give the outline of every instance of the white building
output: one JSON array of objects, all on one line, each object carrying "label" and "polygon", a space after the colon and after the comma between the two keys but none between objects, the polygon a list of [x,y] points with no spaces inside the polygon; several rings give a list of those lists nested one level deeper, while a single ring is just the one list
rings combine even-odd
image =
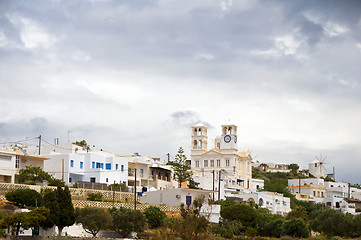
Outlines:
[{"label": "white building", "polygon": [[132,156],[126,157],[121,157],[128,161],[128,181],[129,185],[134,187],[135,177],[135,168],[137,173],[137,179],[136,184],[137,188],[137,192],[142,192],[160,190],[174,188],[178,186],[177,182],[173,180],[172,175],[172,170],[171,165],[167,165],[159,158],[153,157],[141,156],[136,154]]},{"label": "white building", "polygon": [[72,153],[61,153],[53,152],[44,156],[50,159],[49,161],[44,164],[44,170],[53,175],[58,179],[62,179],[66,183],[73,183],[79,181],[111,184],[114,183],[127,183],[128,177],[128,171],[127,173],[128,164],[125,158],[118,157],[113,154],[104,152],[80,152]]},{"label": "white building", "polygon": [[0,149],[0,182],[11,183],[19,183],[19,171],[26,168],[26,166],[30,166],[39,167],[42,169],[44,168],[44,162],[48,158],[38,156],[30,155],[23,149],[21,144],[17,144],[13,147],[5,148]]},{"label": "white building", "polygon": [[285,198],[282,194],[270,192],[252,192],[250,193],[243,193],[233,194],[227,195],[227,198],[234,199],[232,200],[239,199],[238,202],[248,202],[252,201],[262,208],[266,208],[269,209],[272,214],[278,214],[285,215],[289,212],[291,211],[290,204],[290,198],[286,197]]},{"label": "white building", "polygon": [[348,183],[338,182],[327,182],[323,183],[325,184],[327,192],[327,197],[332,196],[347,198],[352,196],[352,194],[350,190],[349,185]]},{"label": "white building", "polygon": [[[119,157],[114,154],[105,151],[96,149],[95,146],[87,149],[70,143],[69,144],[55,145],[47,145],[41,146],[41,154],[49,160],[44,163],[44,170],[55,177],[55,178],[63,180],[65,183],[70,184],[79,181],[91,182],[107,184],[120,183],[127,183],[128,179],[128,164],[127,159]],[[30,146],[25,149],[30,153],[38,154],[38,146]]]},{"label": "white building", "polygon": [[194,174],[194,177],[205,177],[210,180],[210,184],[198,186],[205,189],[212,189],[213,170],[217,179],[221,173],[221,180],[224,181],[225,188],[232,187],[247,188],[251,188],[252,170],[252,159],[250,151],[242,152],[238,152],[237,141],[237,126],[232,124],[222,125],[222,136],[215,138],[214,148],[208,150],[208,144],[207,127],[200,123],[192,127],[192,131],[191,168]]},{"label": "white building", "polygon": [[168,206],[179,206],[182,204],[187,205],[192,205],[194,200],[204,198],[203,205],[201,209],[201,214],[207,217],[210,222],[218,223],[220,216],[220,205],[209,205],[208,201],[212,199],[212,195],[213,191],[197,189],[183,188],[177,188],[173,189],[170,189],[148,192],[139,200],[143,203],[149,203],[147,204],[157,205],[164,204]]},{"label": "white building", "polygon": [[322,177],[326,177],[326,175],[324,171],[325,169],[323,162],[320,162],[319,160],[315,160],[309,163],[309,174],[311,174],[315,177],[318,178]]}]

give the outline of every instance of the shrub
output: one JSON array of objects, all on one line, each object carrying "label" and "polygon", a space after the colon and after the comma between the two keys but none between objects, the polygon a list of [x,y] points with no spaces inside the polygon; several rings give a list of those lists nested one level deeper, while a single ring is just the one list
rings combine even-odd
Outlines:
[{"label": "shrub", "polygon": [[156,228],[163,225],[164,221],[166,218],[166,214],[159,209],[159,208],[155,206],[151,206],[147,208],[144,213],[148,224],[150,227],[151,228]]},{"label": "shrub", "polygon": [[134,210],[121,207],[119,209],[113,208],[109,209],[110,212],[113,218],[113,227],[112,225],[113,230],[125,237],[130,233],[133,231],[136,232],[143,232],[144,230],[145,223],[146,221],[144,215],[138,210]]},{"label": "shrub", "polygon": [[92,201],[102,201],[103,196],[102,195],[101,193],[88,193],[88,195],[87,200]]},{"label": "shrub", "polygon": [[299,238],[307,238],[309,235],[309,230],[306,224],[299,218],[293,218],[293,219],[285,221],[283,225],[283,234],[286,235]]},{"label": "shrub", "polygon": [[26,206],[27,207],[33,207],[40,206],[42,202],[42,198],[41,194],[34,190],[30,189],[16,189],[15,191],[9,192],[5,195],[6,199],[9,201],[15,202],[18,205],[22,207]]}]

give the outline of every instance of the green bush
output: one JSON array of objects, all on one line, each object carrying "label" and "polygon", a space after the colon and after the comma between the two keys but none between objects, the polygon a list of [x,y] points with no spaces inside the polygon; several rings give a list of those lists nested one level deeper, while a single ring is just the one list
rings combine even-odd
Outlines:
[{"label": "green bush", "polygon": [[40,206],[42,202],[42,198],[41,194],[34,190],[30,189],[16,189],[15,191],[9,192],[5,195],[6,199],[9,201],[15,202],[18,205],[22,207],[33,207]]},{"label": "green bush", "polygon": [[103,197],[101,193],[88,193],[88,195],[87,200],[92,201],[102,201]]},{"label": "green bush", "polygon": [[155,206],[151,206],[147,208],[144,213],[148,224],[150,228],[156,228],[163,225],[164,222],[167,216],[166,215],[166,214],[157,207]]},{"label": "green bush", "polygon": [[285,221],[283,225],[283,235],[286,235],[299,238],[307,238],[309,235],[309,230],[306,224],[299,218],[293,218],[293,219]]},{"label": "green bush", "polygon": [[136,232],[143,232],[144,230],[145,223],[146,221],[144,215],[138,210],[134,210],[121,207],[119,209],[113,208],[109,209],[110,212],[113,218],[113,227],[112,225],[113,230],[120,234],[124,237],[128,236],[129,233],[133,231]]}]

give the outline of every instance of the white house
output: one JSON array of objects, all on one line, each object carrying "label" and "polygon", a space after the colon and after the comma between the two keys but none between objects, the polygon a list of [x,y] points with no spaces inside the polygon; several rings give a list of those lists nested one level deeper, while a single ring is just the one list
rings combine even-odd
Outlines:
[{"label": "white house", "polygon": [[[94,145],[92,148],[85,148],[74,144],[68,143],[69,144],[55,145],[47,145],[41,146],[40,154],[49,159],[49,160],[44,163],[44,171],[45,171],[68,184],[74,183],[78,181],[101,183],[107,184],[118,183],[127,183],[128,179],[128,163],[126,159],[119,157],[114,154],[104,151],[101,149],[96,149]],[[28,146],[26,149],[27,152],[35,154],[39,154],[38,146]]]},{"label": "white house", "polygon": [[227,195],[227,198],[237,199],[241,202],[248,202],[252,201],[256,203],[260,207],[269,209],[272,214],[278,214],[285,215],[289,212],[291,211],[290,204],[290,198],[286,197],[285,198],[282,194],[270,192],[253,192],[249,193],[240,193]]},{"label": "white house", "polygon": [[197,199],[204,198],[203,205],[201,209],[201,214],[208,217],[209,221],[217,223],[219,222],[220,212],[220,205],[209,205],[208,201],[212,199],[212,195],[213,191],[197,189],[183,188],[176,188],[172,189],[168,189],[150,192],[148,192],[139,200],[143,203],[146,203],[156,205],[164,204],[168,206],[180,206],[181,204],[188,205],[186,204],[192,205],[194,200]]},{"label": "white house", "polygon": [[162,160],[158,157],[154,157],[142,156],[135,154],[136,155],[126,157],[122,157],[128,162],[128,181],[129,185],[134,187],[135,177],[135,169],[137,173],[137,179],[136,184],[138,192],[143,192],[175,188],[179,185],[177,183],[172,177],[172,170],[171,165],[164,164]]},{"label": "white house", "polygon": [[351,197],[352,194],[349,187],[350,187],[348,183],[338,182],[327,182],[323,183],[325,184],[327,192],[327,196],[335,195],[339,197],[345,197],[343,198]]},{"label": "white house", "polygon": [[[242,152],[238,152],[237,141],[237,126],[230,124],[222,125],[222,132],[221,136],[216,138],[214,144],[214,148],[208,150],[208,144],[207,127],[201,123],[199,123],[192,127],[192,134],[191,139],[192,143],[191,154],[191,168],[195,177],[205,177],[209,179],[213,179],[213,171],[218,179],[220,174],[225,185],[225,188],[238,186],[240,188],[251,188],[252,170],[252,159],[250,151]],[[210,189],[208,185],[200,185],[199,188]]]},{"label": "white house", "polygon": [[73,183],[79,181],[102,183],[110,184],[114,183],[127,183],[128,177],[128,164],[126,159],[118,157],[113,154],[105,152],[87,152],[61,153],[53,152],[44,156],[50,159],[49,161],[44,164],[44,170],[53,175],[58,179],[62,179],[66,183]]},{"label": "white house", "polygon": [[15,144],[15,146],[13,147],[4,148],[0,149],[0,182],[11,183],[19,183],[19,171],[26,168],[26,166],[30,166],[39,167],[42,169],[44,168],[44,163],[47,158],[45,157],[31,155],[26,152],[23,148],[21,144]]}]

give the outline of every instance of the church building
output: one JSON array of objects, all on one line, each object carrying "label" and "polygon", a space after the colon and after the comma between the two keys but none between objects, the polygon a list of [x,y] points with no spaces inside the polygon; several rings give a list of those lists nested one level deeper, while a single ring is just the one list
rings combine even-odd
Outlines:
[{"label": "church building", "polygon": [[201,123],[199,123],[192,127],[192,131],[191,166],[194,176],[210,180],[208,186],[212,183],[212,179],[218,179],[221,175],[221,181],[225,181],[224,183],[226,188],[251,188],[252,172],[252,159],[250,151],[242,152],[238,152],[237,141],[237,126],[232,124],[222,125],[222,132],[220,137],[215,138],[213,149],[208,150],[208,144],[207,127]]}]

